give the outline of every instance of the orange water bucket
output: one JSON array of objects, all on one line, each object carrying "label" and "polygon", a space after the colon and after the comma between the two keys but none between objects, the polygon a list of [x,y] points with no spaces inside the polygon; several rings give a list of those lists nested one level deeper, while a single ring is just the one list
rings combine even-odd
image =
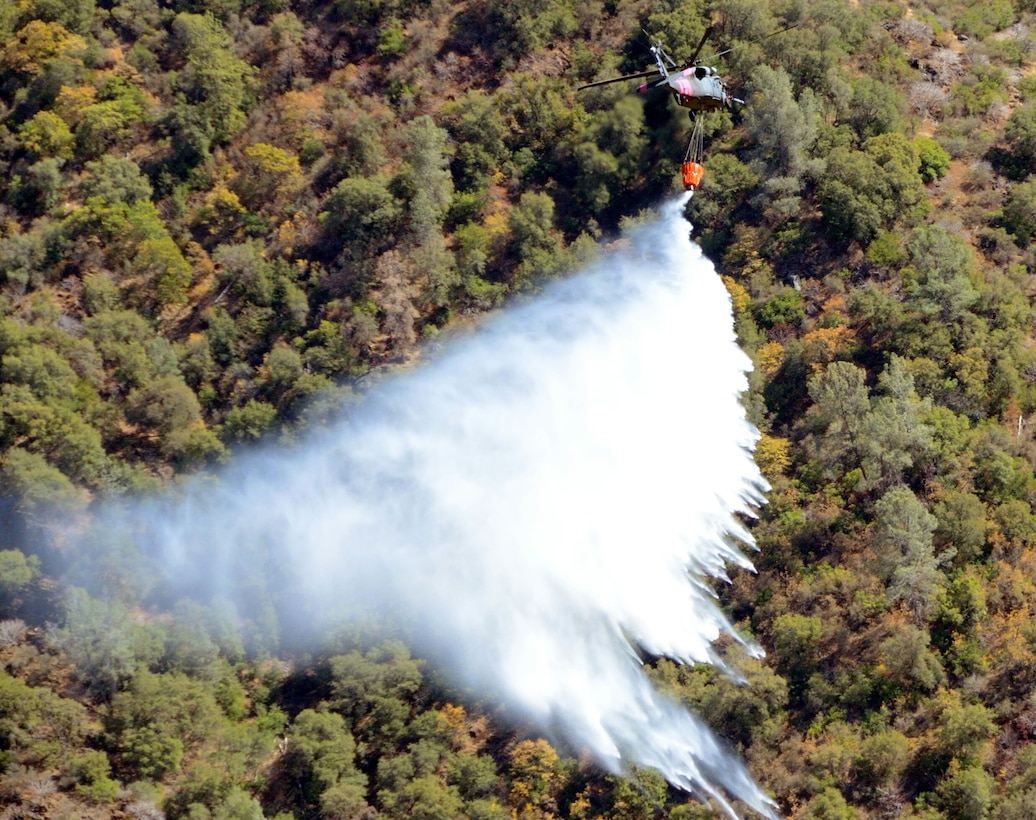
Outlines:
[{"label": "orange water bucket", "polygon": [[694,162],[683,162],[682,169],[683,182],[685,190],[693,189],[699,186],[704,174],[704,168],[700,163]]}]

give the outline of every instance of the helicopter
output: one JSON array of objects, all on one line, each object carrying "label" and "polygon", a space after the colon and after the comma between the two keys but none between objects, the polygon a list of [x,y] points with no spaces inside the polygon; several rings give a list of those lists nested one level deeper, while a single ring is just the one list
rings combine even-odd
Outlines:
[{"label": "helicopter", "polygon": [[[697,58],[715,27],[710,25],[706,29],[688,61],[679,67],[665,51],[660,40],[649,47],[658,68],[609,79],[595,81],[581,86],[576,90],[581,90],[634,79],[653,77],[657,71],[662,77],[654,86],[668,86],[677,104],[689,110],[688,114],[694,125],[681,170],[685,190],[694,190],[699,186],[704,175],[703,154],[703,114],[736,104],[744,104],[744,100],[730,96],[715,68],[699,63]],[[795,28],[801,23],[795,23],[764,36],[769,37]],[[637,89],[641,93],[650,87],[645,82]],[[712,59],[729,53],[732,48],[714,55]]]},{"label": "helicopter", "polygon": [[[656,62],[657,68],[609,79],[596,81],[580,86],[579,90],[635,79],[647,78],[659,73],[662,78],[655,86],[667,85],[679,106],[689,109],[689,116],[694,119],[696,113],[715,111],[735,103],[743,105],[744,101],[730,96],[727,92],[724,84],[713,67],[698,64],[697,57],[713,30],[713,26],[708,26],[689,60],[681,67],[676,64],[663,48],[659,40],[649,48]],[[642,92],[650,88],[646,82],[637,89]]]}]

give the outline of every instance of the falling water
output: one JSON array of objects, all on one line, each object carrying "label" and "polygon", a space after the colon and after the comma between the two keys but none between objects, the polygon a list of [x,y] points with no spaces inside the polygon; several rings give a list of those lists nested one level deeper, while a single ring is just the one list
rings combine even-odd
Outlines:
[{"label": "falling water", "polygon": [[346,421],[300,445],[242,456],[217,479],[188,483],[176,496],[135,512],[136,527],[170,576],[192,590],[229,597],[257,589],[256,575],[294,601],[296,621],[315,630],[350,611],[380,612],[406,623],[419,648],[458,676],[616,772],[631,764],[656,767],[672,784],[719,799],[731,795],[768,817],[774,806],[697,718],[656,692],[641,668],[641,652],[685,662],[711,662],[710,643],[730,628],[703,579],[722,577],[728,565],[749,566],[736,541],[750,541],[735,516],[752,511],[764,483],[749,454],[757,436],[739,402],[749,362],[734,340],[729,296],[711,265],[690,240],[680,200],[667,204],[656,221],[634,229],[590,268],[456,340],[421,368],[377,385]]}]

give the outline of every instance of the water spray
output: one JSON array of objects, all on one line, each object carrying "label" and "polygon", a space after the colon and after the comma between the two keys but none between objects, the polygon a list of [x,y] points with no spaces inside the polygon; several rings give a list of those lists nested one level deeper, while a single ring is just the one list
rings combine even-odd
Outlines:
[{"label": "water spray", "polygon": [[655,690],[640,663],[644,654],[690,663],[714,663],[713,642],[724,633],[741,640],[721,612],[707,582],[734,566],[751,567],[742,549],[752,541],[738,520],[761,502],[765,483],[750,455],[758,436],[739,401],[750,363],[734,339],[729,294],[690,236],[681,214],[687,194],[664,207],[658,220],[635,228],[588,269],[547,289],[530,303],[503,311],[417,369],[373,387],[350,419],[292,449],[269,449],[241,456],[216,479],[186,483],[174,498],[154,500],[117,523],[136,533],[180,594],[226,598],[247,611],[247,590],[274,589],[293,602],[295,631],[324,629],[353,612],[375,612],[407,624],[419,651],[578,751],[588,750],[608,771],[621,772],[631,765],[655,766],[674,786],[715,798],[733,816],[727,798],[739,799],[763,816],[773,816],[774,804],[699,719]]}]

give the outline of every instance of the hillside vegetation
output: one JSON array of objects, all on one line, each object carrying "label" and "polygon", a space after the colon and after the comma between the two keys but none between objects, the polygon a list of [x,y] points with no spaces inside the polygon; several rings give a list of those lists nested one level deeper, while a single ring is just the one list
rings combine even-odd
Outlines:
[{"label": "hillside vegetation", "polygon": [[673,192],[689,123],[666,95],[635,95],[622,83],[576,94],[578,84],[646,66],[648,38],[660,37],[674,58],[687,57],[711,20],[718,67],[747,106],[708,118],[705,182],[687,208],[696,235],[730,289],[739,337],[757,365],[745,404],[763,434],[755,458],[773,486],[755,530],[758,574],[739,574],[719,592],[730,615],[768,651],[762,661],[730,654],[749,682],[740,687],[713,668],[654,663],[652,675],[728,739],[791,818],[1028,818],[1036,816],[1036,482],[1033,241],[1036,237],[1036,5],[1030,0],[900,2],[871,0],[426,0],[15,0],[0,4],[0,815],[58,818],[623,818],[712,816],[649,770],[614,779],[491,717],[447,688],[401,643],[354,635],[329,644],[321,657],[291,657],[260,624],[242,625],[217,605],[173,604],[128,580],[135,557],[104,543],[70,556],[66,531],[87,521],[94,503],[156,491],[188,473],[210,470],[260,439],[287,446],[361,393],[372,371],[409,364],[435,335],[575,268],[626,221]]}]

